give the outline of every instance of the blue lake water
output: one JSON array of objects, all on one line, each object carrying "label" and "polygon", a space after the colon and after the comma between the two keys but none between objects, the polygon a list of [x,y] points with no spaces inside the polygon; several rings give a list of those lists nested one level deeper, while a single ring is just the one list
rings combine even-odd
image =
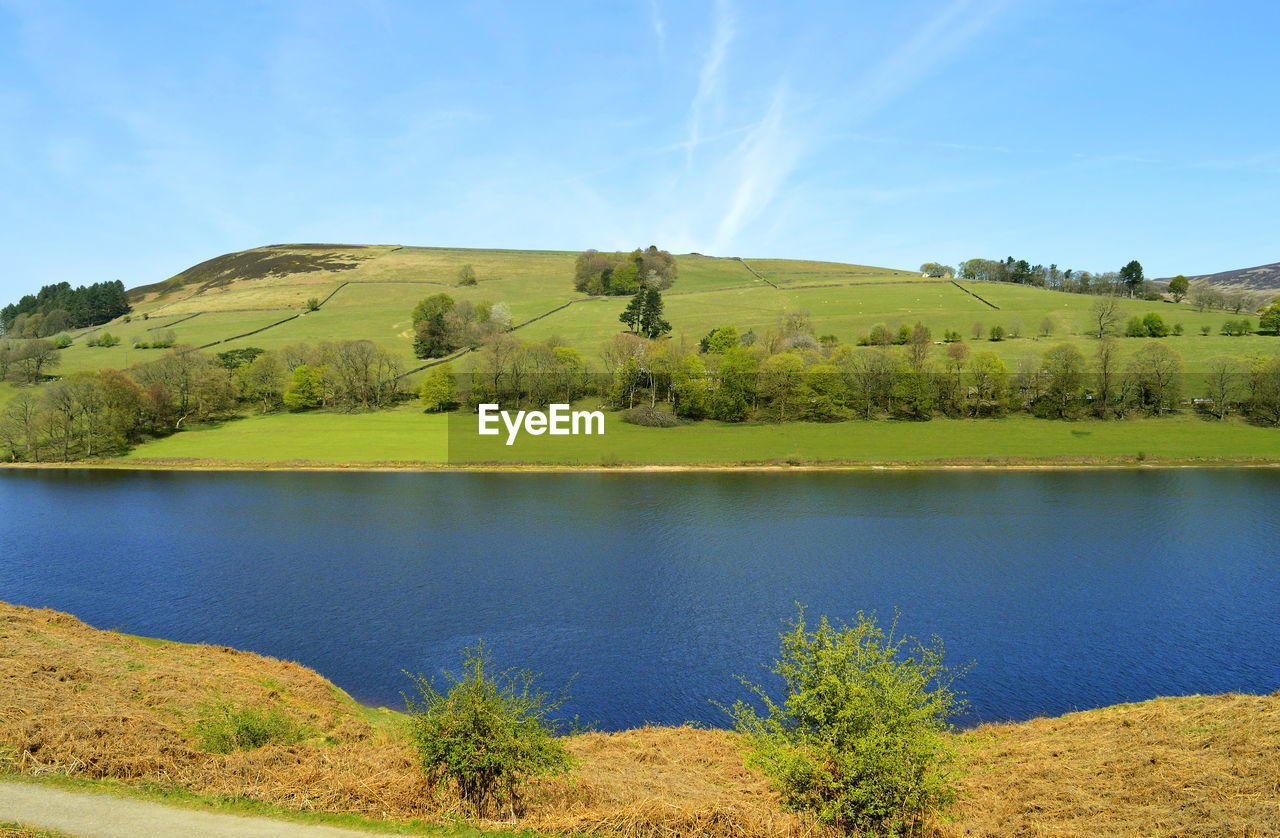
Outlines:
[{"label": "blue lake water", "polygon": [[854,621],[859,610],[893,618],[908,635],[942,637],[952,664],[974,664],[960,684],[971,705],[962,722],[1030,717],[1172,694],[1280,690],[1280,471],[1223,469],[1044,472],[619,474],[203,473],[70,470],[0,471],[0,600],[67,611],[100,628],[247,649],[308,664],[365,703],[399,707],[410,682],[401,670],[429,673],[459,663],[458,650],[483,636],[497,663],[540,671],[548,688],[575,678],[566,711],[607,729],[695,720],[723,726],[727,719],[710,701],[729,703],[745,694],[735,675],[766,683],[783,624],[803,602],[811,615]]}]

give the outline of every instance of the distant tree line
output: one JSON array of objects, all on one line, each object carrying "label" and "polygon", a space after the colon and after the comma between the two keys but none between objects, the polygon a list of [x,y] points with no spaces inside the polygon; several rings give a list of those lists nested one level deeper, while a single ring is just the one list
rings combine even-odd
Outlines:
[{"label": "distant tree line", "polygon": [[652,245],[644,250],[637,249],[629,253],[604,253],[594,250],[588,250],[580,254],[575,261],[574,282],[575,290],[595,296],[604,295],[626,296],[635,294],[642,289],[666,290],[676,281],[678,271],[675,258],[671,253]]},{"label": "distant tree line", "polygon": [[123,284],[118,280],[74,288],[67,282],[44,286],[36,294],[23,296],[18,303],[0,308],[0,324],[5,334],[14,337],[45,338],[73,328],[82,328],[105,323],[130,311]]},{"label": "distant tree line", "polygon": [[[1133,259],[1118,271],[1094,273],[1060,268],[1055,264],[1045,266],[1009,256],[1004,261],[976,258],[961,262],[957,270],[949,266],[931,262],[921,265],[921,271],[932,276],[957,275],[963,279],[1021,284],[1071,293],[1122,296],[1153,301],[1163,299],[1166,293],[1145,277],[1141,264]],[[1256,311],[1261,301],[1259,295],[1240,288],[1221,289],[1202,279],[1192,282],[1180,274],[1169,281],[1166,291],[1176,303],[1186,299],[1199,310],[1220,309],[1237,314]]]},{"label": "distant tree line", "polygon": [[[213,355],[188,347],[178,347],[156,359],[124,371],[108,369],[73,373],[40,387],[20,389],[0,413],[0,454],[8,459],[37,462],[118,455],[143,438],[170,434],[188,425],[229,417],[246,408],[263,412],[328,408],[348,411],[388,407],[403,396],[399,383],[402,369],[398,360],[369,340],[294,345],[274,352],[256,348],[235,349]],[[11,374],[18,369],[25,384],[41,380],[56,366],[57,355],[49,341],[32,341],[22,348],[23,358],[6,362],[0,345],[0,371]],[[42,365],[25,357],[30,344],[50,344]]]},{"label": "distant tree line", "polygon": [[713,330],[696,347],[670,340],[651,341],[632,334],[619,335],[600,351],[608,373],[599,390],[610,407],[621,409],[666,403],[675,416],[687,419],[832,421],[853,418],[892,418],[926,420],[936,416],[979,417],[1021,412],[1058,419],[1089,415],[1112,419],[1138,413],[1158,415],[1190,406],[1220,418],[1235,412],[1272,424],[1280,423],[1280,355],[1211,358],[1206,373],[1186,374],[1180,354],[1156,339],[1131,352],[1122,351],[1121,340],[1104,333],[1091,358],[1067,342],[1021,359],[1012,367],[990,350],[974,350],[960,338],[938,348],[929,329],[920,323],[908,329],[905,342],[855,347],[804,332],[804,313],[793,313],[759,339],[745,342],[732,325]]}]

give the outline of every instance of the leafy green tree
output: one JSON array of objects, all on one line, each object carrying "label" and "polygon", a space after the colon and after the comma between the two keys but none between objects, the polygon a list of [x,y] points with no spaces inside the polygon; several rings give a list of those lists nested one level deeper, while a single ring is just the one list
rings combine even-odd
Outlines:
[{"label": "leafy green tree", "polygon": [[710,385],[702,358],[695,353],[691,352],[678,362],[673,372],[671,388],[674,398],[673,411],[675,415],[691,419],[703,419],[710,413]]},{"label": "leafy green tree", "polygon": [[1269,306],[1260,309],[1259,331],[1274,334],[1280,334],[1280,302],[1276,302]]},{"label": "leafy green tree", "polygon": [[1180,303],[1187,294],[1190,286],[1189,280],[1184,275],[1179,275],[1170,280],[1168,287],[1168,291],[1173,297],[1175,303]]},{"label": "leafy green tree", "polygon": [[447,409],[456,402],[455,395],[457,387],[457,379],[450,365],[446,363],[437,366],[431,369],[424,378],[418,390],[418,395],[424,407],[427,412],[437,412]]},{"label": "leafy green tree", "polygon": [[657,288],[647,288],[642,290],[643,300],[639,325],[639,332],[651,340],[670,332],[671,324],[661,317],[664,307],[660,292]]},{"label": "leafy green tree", "polygon": [[324,389],[322,368],[314,369],[307,365],[303,364],[294,369],[291,385],[284,391],[282,399],[286,407],[292,411],[297,411],[321,407]]},{"label": "leafy green tree", "polygon": [[458,286],[474,286],[478,284],[478,277],[474,269],[471,264],[465,264],[458,270]]},{"label": "leafy green tree", "polygon": [[276,354],[261,351],[250,360],[241,362],[236,368],[234,374],[242,395],[245,399],[258,402],[263,413],[276,408],[282,403],[285,386],[285,371]]},{"label": "leafy green tree", "polygon": [[629,332],[638,333],[643,316],[646,292],[640,289],[634,295],[624,310],[619,316],[619,321],[628,327]]},{"label": "leafy green tree", "polygon": [[531,777],[568,773],[575,763],[557,736],[559,726],[553,715],[563,704],[564,696],[557,698],[535,689],[536,676],[526,670],[492,673],[490,656],[482,642],[466,649],[461,673],[443,672],[448,685],[446,691],[437,690],[432,679],[407,673],[416,686],[417,696],[405,696],[411,720],[411,735],[425,773],[433,784],[443,779],[452,783],[463,800],[471,804],[477,817],[483,817],[491,803],[506,803],[516,812],[521,808],[520,786]]},{"label": "leafy green tree", "polygon": [[718,384],[712,396],[711,412],[714,418],[724,421],[737,422],[745,420],[750,412],[755,399],[759,366],[755,359],[742,347],[730,351],[724,356],[717,371]]},{"label": "leafy green tree", "polygon": [[806,625],[803,611],[782,637],[782,651],[772,670],[783,679],[787,696],[778,702],[761,686],[743,681],[766,710],[763,717],[752,704],[739,700],[728,710],[737,728],[749,741],[748,765],[763,771],[771,780],[786,807],[811,813],[819,824],[848,834],[885,835],[919,834],[928,815],[955,801],[956,758],[951,746],[949,719],[963,707],[963,701],[952,685],[957,674],[945,665],[943,645],[936,637],[928,648],[894,636],[895,624],[886,632],[871,618],[859,612],[856,626],[832,626],[824,616],[814,631]]},{"label": "leafy green tree", "polygon": [[1120,278],[1128,290],[1131,297],[1134,297],[1141,288],[1144,281],[1144,275],[1142,265],[1136,260],[1132,260],[1120,269]]},{"label": "leafy green tree", "polygon": [[974,415],[996,415],[1003,412],[1008,396],[1008,368],[995,353],[988,350],[975,353],[969,363],[966,371],[971,387],[972,408]]},{"label": "leafy green tree", "polygon": [[1145,334],[1151,337],[1160,338],[1167,336],[1170,330],[1159,313],[1153,312],[1149,312],[1142,318],[1142,323]]},{"label": "leafy green tree", "polygon": [[804,362],[797,354],[786,352],[767,358],[760,364],[758,382],[758,394],[777,411],[778,418],[785,421],[797,405],[804,379]]},{"label": "leafy green tree", "polygon": [[610,293],[620,295],[635,293],[641,289],[639,266],[633,262],[627,262],[615,268],[611,274],[609,287]]},{"label": "leafy green tree", "polygon": [[737,328],[732,325],[726,325],[713,330],[706,335],[700,342],[700,349],[704,352],[711,354],[723,355],[739,345],[740,340]]},{"label": "leafy green tree", "polygon": [[414,347],[415,355],[420,358],[444,357],[459,347],[449,320],[449,316],[455,306],[455,301],[448,294],[439,293],[422,299],[414,308],[411,315],[415,336]]},{"label": "leafy green tree", "polygon": [[1042,357],[1040,372],[1044,380],[1044,393],[1042,400],[1050,415],[1063,418],[1073,413],[1083,393],[1084,375],[1086,362],[1082,353],[1073,344],[1061,343],[1047,350]]},{"label": "leafy green tree", "polygon": [[1005,329],[1000,325],[995,325],[990,328],[989,337],[990,341],[997,342],[1004,340],[1005,336]]},{"label": "leafy green tree", "polygon": [[629,409],[634,407],[644,378],[639,362],[635,356],[628,356],[625,360],[615,371],[612,385],[609,391],[609,402],[614,409]]}]

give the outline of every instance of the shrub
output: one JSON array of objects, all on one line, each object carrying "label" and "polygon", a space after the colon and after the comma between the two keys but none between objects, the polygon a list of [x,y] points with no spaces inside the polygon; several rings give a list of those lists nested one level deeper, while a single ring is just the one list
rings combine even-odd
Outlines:
[{"label": "shrub", "polygon": [[120,338],[104,330],[97,338],[97,345],[103,347],[112,347],[118,345],[120,342]]},{"label": "shrub", "polygon": [[58,334],[54,340],[54,347],[57,349],[64,349],[70,347],[73,342],[72,338],[67,333],[63,332]]},{"label": "shrub", "polygon": [[989,334],[989,339],[994,342],[1002,341],[1005,336],[1005,330],[1001,325],[996,325],[991,327]]},{"label": "shrub", "polygon": [[1204,336],[1208,336],[1213,328],[1209,325],[1205,324],[1200,327],[1201,334]]},{"label": "shrub", "polygon": [[198,737],[200,749],[213,753],[226,754],[236,750],[252,750],[268,744],[295,744],[310,735],[309,729],[276,709],[262,710],[250,707],[236,709],[224,704],[211,708],[206,708],[191,730]]},{"label": "shrub", "polygon": [[320,308],[320,301],[318,297],[310,297],[305,302],[306,311],[311,312],[318,311]]},{"label": "shrub", "polygon": [[674,427],[684,424],[678,417],[665,411],[658,410],[651,406],[642,404],[623,413],[621,417],[622,421],[631,424],[646,427]]},{"label": "shrub", "polygon": [[782,652],[772,671],[784,679],[788,693],[783,703],[774,702],[763,688],[743,680],[768,710],[762,718],[752,705],[739,701],[729,710],[737,729],[749,739],[748,765],[766,772],[779,792],[784,805],[794,810],[809,810],[821,825],[859,834],[893,835],[918,833],[927,814],[954,801],[955,758],[948,743],[948,718],[964,704],[950,684],[956,675],[944,665],[942,643],[935,638],[932,646],[904,650],[909,638],[894,639],[892,624],[887,636],[874,619],[859,612],[857,625],[834,627],[824,617],[814,631],[807,630],[802,607],[798,618],[782,636]]},{"label": "shrub", "polygon": [[490,676],[490,657],[482,642],[466,649],[462,673],[443,672],[449,690],[442,694],[427,677],[406,673],[414,682],[419,696],[405,698],[411,720],[411,736],[420,756],[422,768],[433,785],[443,777],[453,783],[459,795],[473,806],[477,817],[483,816],[490,801],[509,803],[514,811],[520,806],[519,787],[528,777],[568,772],[574,762],[556,735],[558,726],[552,715],[562,706],[565,696],[556,699],[533,688],[537,676],[525,670],[510,670]]},{"label": "shrub", "polygon": [[1143,317],[1142,325],[1146,335],[1155,338],[1161,338],[1167,336],[1169,332],[1168,328],[1160,314],[1154,312],[1150,312]]}]

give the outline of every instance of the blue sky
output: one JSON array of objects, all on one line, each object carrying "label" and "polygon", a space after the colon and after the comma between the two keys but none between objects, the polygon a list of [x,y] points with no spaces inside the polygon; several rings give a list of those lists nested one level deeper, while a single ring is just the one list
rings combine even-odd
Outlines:
[{"label": "blue sky", "polygon": [[1101,0],[777,3],[739,0],[590,2],[80,2],[0,0],[0,303],[56,281],[150,283],[217,254],[272,243],[314,241],[580,250],[657,245],[677,252],[828,259],[898,267],[1006,255],[1078,269],[1109,270],[1137,257],[1152,276],[1213,271],[1280,261],[1280,3],[1105,2]]}]

